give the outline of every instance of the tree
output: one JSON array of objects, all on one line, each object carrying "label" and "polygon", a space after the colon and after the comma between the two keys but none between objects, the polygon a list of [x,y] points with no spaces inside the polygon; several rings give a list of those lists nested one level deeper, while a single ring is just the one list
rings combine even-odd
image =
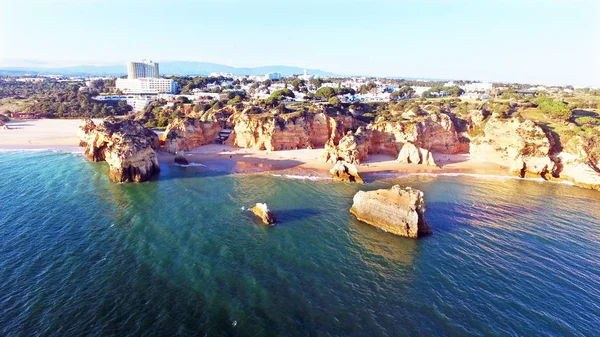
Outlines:
[{"label": "tree", "polygon": [[336,107],[340,107],[341,106],[341,102],[337,96],[334,96],[329,99],[328,103]]},{"label": "tree", "polygon": [[311,81],[311,85],[312,83],[314,87],[318,89],[319,88],[322,86],[323,82],[323,80],[319,78],[313,78]]},{"label": "tree", "polygon": [[538,105],[538,109],[544,113],[549,115],[551,118],[565,122],[569,120],[572,116],[572,112],[568,105],[562,101],[554,100],[547,96],[542,96],[535,99],[534,103]]},{"label": "tree", "polygon": [[327,87],[323,87],[319,89],[318,89],[315,94],[316,97],[320,97],[326,99],[328,99],[336,95],[335,91],[333,88]]},{"label": "tree", "polygon": [[291,83],[292,86],[295,91],[300,91],[300,87],[305,86],[305,81],[299,78],[295,78]]}]

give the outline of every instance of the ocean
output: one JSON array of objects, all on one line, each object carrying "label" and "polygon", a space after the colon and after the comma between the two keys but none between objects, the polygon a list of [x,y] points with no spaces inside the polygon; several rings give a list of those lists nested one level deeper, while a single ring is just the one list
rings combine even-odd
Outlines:
[{"label": "ocean", "polygon": [[[116,184],[108,181],[106,163],[89,163],[81,154],[25,151],[0,153],[0,336],[406,336],[594,336],[600,332],[600,193],[567,185],[515,179],[470,176],[382,175],[365,176],[369,184],[359,185],[273,174],[229,174],[227,167],[162,165],[159,178],[142,184]],[[425,191],[426,214],[434,234],[417,240],[397,237],[356,220],[349,212],[354,192],[389,187],[397,183]],[[257,202],[267,202],[279,222],[273,227],[265,226],[246,210]]]}]

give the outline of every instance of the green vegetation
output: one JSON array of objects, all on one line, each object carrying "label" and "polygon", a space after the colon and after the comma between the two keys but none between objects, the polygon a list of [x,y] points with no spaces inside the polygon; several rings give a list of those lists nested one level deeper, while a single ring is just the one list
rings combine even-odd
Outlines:
[{"label": "green vegetation", "polygon": [[568,106],[568,104],[560,100],[555,100],[550,97],[546,96],[535,98],[534,103],[538,105],[538,108],[542,113],[547,114],[553,119],[560,121],[568,121],[572,116],[572,110]]},{"label": "green vegetation", "polygon": [[430,98],[436,96],[433,94],[441,95],[443,92],[450,96],[457,97],[463,94],[464,90],[459,88],[461,87],[455,85],[455,86],[448,87],[442,86],[435,86],[428,90],[424,92],[423,92],[421,96],[425,98]]},{"label": "green vegetation", "polygon": [[414,96],[415,90],[408,86],[404,86],[400,88],[401,89],[395,91],[390,94],[390,99],[399,99],[405,97],[412,97],[413,94]]}]

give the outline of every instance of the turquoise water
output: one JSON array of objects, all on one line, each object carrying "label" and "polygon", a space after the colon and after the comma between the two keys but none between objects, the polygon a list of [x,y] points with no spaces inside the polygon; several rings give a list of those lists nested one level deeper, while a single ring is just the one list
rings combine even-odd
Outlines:
[{"label": "turquoise water", "polygon": [[[420,335],[426,336],[511,335],[597,336],[600,323],[600,193],[564,185],[508,179],[414,176],[378,180],[363,186],[325,181],[303,181],[265,175],[230,175],[212,168],[164,166],[159,179],[148,183],[119,185],[108,181],[105,164],[89,163],[79,155],[47,152],[0,152],[0,336],[173,336],[177,335],[300,336],[387,336]],[[426,216],[435,233],[419,241],[396,237],[356,221],[348,212],[355,191],[388,187],[395,183],[407,184],[425,191]],[[280,222],[276,227],[266,227],[241,208],[266,201]]]}]

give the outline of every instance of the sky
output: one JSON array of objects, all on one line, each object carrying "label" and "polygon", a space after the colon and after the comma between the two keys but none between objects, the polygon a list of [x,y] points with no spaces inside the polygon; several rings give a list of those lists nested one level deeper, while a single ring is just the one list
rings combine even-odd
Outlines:
[{"label": "sky", "polygon": [[319,69],[339,74],[494,81],[545,84],[600,85],[600,0],[471,0],[371,1],[361,0],[309,0],[305,1],[199,0],[142,1],[132,0],[0,0],[0,66],[30,65],[37,62],[50,65],[117,64],[132,60],[148,59],[158,61],[201,61],[244,67],[271,65],[285,65]]}]

